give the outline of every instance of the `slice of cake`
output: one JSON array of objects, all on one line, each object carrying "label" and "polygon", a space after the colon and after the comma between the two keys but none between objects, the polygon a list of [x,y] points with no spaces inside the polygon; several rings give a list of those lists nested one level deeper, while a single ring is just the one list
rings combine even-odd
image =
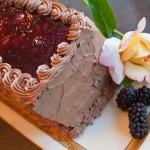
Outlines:
[{"label": "slice of cake", "polygon": [[72,8],[68,10],[63,4],[56,2],[52,2],[48,0],[3,0],[0,3],[0,94],[1,98],[0,100],[7,104],[17,111],[27,119],[48,133],[55,131],[70,137],[75,137],[79,135],[87,125],[91,124],[94,118],[98,117],[107,101],[112,95],[115,87],[106,68],[98,63],[98,59],[104,39],[102,35],[91,20],[83,15],[84,14]]}]

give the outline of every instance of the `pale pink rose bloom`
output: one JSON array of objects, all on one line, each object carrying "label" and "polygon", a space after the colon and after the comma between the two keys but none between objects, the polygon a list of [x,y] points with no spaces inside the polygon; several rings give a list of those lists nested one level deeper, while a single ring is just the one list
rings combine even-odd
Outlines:
[{"label": "pale pink rose bloom", "polygon": [[[129,78],[136,81],[141,82],[145,80],[146,82],[150,83],[150,34],[146,33],[140,33],[145,29],[146,23],[146,18],[142,18],[142,19],[139,23],[137,28],[135,31],[131,31],[125,34],[121,42],[119,39],[114,38],[106,39],[102,48],[102,51],[100,55],[99,60],[100,64],[102,64],[107,67],[109,67],[109,71],[112,78],[115,83],[120,84],[123,80],[125,76],[125,75]],[[138,37],[143,43],[143,45],[141,45],[135,40],[136,35],[140,37]],[[142,46],[145,44],[146,48]],[[134,41],[135,45],[132,45]],[[129,49],[132,48],[133,46],[133,49]]]},{"label": "pale pink rose bloom", "polygon": [[[124,56],[121,57],[121,59],[124,63],[124,71],[126,76],[131,79],[139,82],[143,82],[144,80],[149,83],[150,83],[150,34],[146,33],[140,33],[145,29],[146,23],[146,18],[142,18],[142,19],[139,23],[137,29],[134,31],[129,32],[125,34],[122,40],[122,44],[119,50],[119,52],[122,52]],[[134,49],[129,49],[130,45],[130,42],[132,42],[132,39],[136,34],[139,39],[141,41],[139,42],[137,40],[137,42],[133,48]],[[140,43],[141,42],[144,42],[142,44]],[[147,43],[146,45],[144,44]]]},{"label": "pale pink rose bloom", "polygon": [[99,60],[100,64],[104,65],[105,66],[109,67],[109,72],[112,78],[115,83],[120,84],[124,78],[125,74],[124,76],[124,68],[123,64],[120,59],[120,56],[118,50],[121,42],[122,41],[116,38],[113,37],[109,39],[106,39],[102,47],[102,51],[100,55]]}]

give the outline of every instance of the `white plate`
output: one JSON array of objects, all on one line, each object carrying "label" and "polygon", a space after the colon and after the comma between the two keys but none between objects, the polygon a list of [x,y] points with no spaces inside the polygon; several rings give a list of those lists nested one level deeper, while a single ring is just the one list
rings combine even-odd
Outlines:
[{"label": "white plate", "polygon": [[121,111],[116,107],[116,103],[114,99],[112,99],[107,105],[102,113],[101,117],[97,118],[94,122],[92,126],[88,126],[85,131],[83,135],[76,139],[74,140],[76,141],[80,144],[82,145],[89,150],[99,150],[102,148],[104,148],[104,150],[124,150],[131,140],[131,137],[129,133],[128,124],[128,116],[126,112]]}]

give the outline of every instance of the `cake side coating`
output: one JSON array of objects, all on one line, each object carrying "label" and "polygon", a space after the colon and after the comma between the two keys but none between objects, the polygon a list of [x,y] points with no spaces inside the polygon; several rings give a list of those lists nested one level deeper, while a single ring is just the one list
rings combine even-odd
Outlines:
[{"label": "cake side coating", "polygon": [[99,31],[91,21],[87,17],[85,18],[91,26],[92,30],[82,29],[78,41],[78,47],[75,51],[71,59],[65,66],[63,70],[54,78],[47,83],[45,88],[39,96],[36,101],[36,105],[34,109],[37,113],[44,117],[58,122],[72,129],[68,134],[71,137],[75,137],[79,135],[84,129],[87,125],[92,124],[94,118],[98,117],[109,98],[111,97],[114,91],[115,87],[111,80],[110,76],[106,67],[103,66],[98,63],[98,58],[104,41],[103,37]]}]

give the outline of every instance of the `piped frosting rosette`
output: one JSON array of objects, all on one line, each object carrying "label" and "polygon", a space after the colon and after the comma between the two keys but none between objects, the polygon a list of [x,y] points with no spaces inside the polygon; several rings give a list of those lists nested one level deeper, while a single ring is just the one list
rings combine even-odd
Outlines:
[{"label": "piped frosting rosette", "polygon": [[38,79],[30,77],[32,76],[26,73],[24,73],[19,76],[19,77],[15,79],[11,85],[11,87],[15,96],[18,98],[25,100],[25,105],[32,105],[30,104],[34,105],[35,99],[38,95],[41,90],[44,86],[46,82],[45,80],[41,80],[39,83]]},{"label": "piped frosting rosette", "polygon": [[12,69],[6,73],[3,79],[3,83],[4,85],[8,90],[11,89],[11,84],[12,86],[13,81],[21,75],[21,71],[18,69]]},{"label": "piped frosting rosette", "polygon": [[3,84],[3,78],[7,72],[11,70],[11,66],[9,64],[5,63],[0,63],[0,84]]}]

